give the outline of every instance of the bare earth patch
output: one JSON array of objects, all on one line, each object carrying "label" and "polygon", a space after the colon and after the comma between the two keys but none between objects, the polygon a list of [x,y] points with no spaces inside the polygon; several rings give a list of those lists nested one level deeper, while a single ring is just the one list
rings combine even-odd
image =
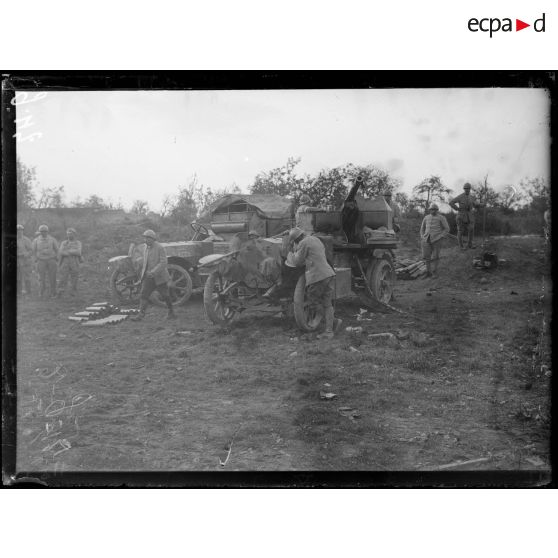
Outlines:
[{"label": "bare earth patch", "polygon": [[[107,278],[102,265],[82,288],[82,298],[40,301],[35,296],[18,301],[18,412],[17,471],[363,470],[370,471],[461,469],[549,470],[550,402],[550,268],[541,238],[498,239],[493,247],[507,262],[491,273],[472,268],[472,253],[446,248],[439,279],[398,282],[394,304],[406,313],[368,313],[369,321],[356,321],[361,305],[357,298],[339,303],[336,312],[344,320],[342,330],[331,342],[302,338],[291,320],[248,313],[226,330],[206,322],[199,294],[178,310],[177,322],[165,322],[165,310],[151,307],[146,320],[98,328],[82,328],[68,320],[68,316],[94,302],[107,300]],[[368,333],[395,333],[396,343],[367,338]],[[363,334],[345,332],[345,326],[363,326]],[[320,392],[336,394],[327,399]]]}]

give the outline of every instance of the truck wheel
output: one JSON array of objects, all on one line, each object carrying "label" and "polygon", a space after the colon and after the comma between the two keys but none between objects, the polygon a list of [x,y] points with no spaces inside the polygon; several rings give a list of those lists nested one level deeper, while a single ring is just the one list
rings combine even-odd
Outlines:
[{"label": "truck wheel", "polygon": [[122,304],[133,303],[137,303],[139,300],[140,286],[135,284],[137,279],[135,274],[131,275],[121,270],[117,269],[112,273],[110,280],[111,290],[114,300]]},{"label": "truck wheel", "polygon": [[206,317],[214,324],[219,325],[226,325],[233,321],[238,315],[238,307],[234,303],[236,289],[228,290],[231,285],[231,281],[227,279],[217,271],[213,271],[208,275],[204,288],[203,300]]},{"label": "truck wheel", "polygon": [[393,265],[389,258],[374,259],[366,271],[366,280],[375,298],[381,303],[388,304],[391,299],[393,291],[393,286],[395,279],[395,273]]},{"label": "truck wheel", "polygon": [[[179,306],[185,304],[192,294],[192,280],[187,270],[177,264],[168,264],[168,272],[171,278],[168,284],[169,293],[173,306]],[[161,299],[160,294],[155,290],[151,298],[152,302],[159,306],[166,306],[166,303]]]},{"label": "truck wheel", "polygon": [[299,278],[296,285],[293,298],[294,306],[294,315],[296,323],[300,329],[306,332],[313,332],[318,328],[322,321],[323,317],[321,313],[310,307],[307,299],[305,274],[302,274]]}]

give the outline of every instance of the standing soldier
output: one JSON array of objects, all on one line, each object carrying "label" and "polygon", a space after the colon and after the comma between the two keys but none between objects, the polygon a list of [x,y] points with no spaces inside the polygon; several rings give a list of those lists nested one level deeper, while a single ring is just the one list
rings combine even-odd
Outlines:
[{"label": "standing soldier", "polygon": [[333,300],[335,284],[335,271],[327,262],[324,244],[317,237],[306,234],[302,229],[295,227],[289,232],[289,240],[296,249],[291,260],[294,266],[305,266],[306,287],[310,305],[322,312],[325,319],[325,331],[317,337],[319,338],[333,339],[333,328],[337,329],[342,321],[334,318]]},{"label": "standing soldier", "polygon": [[17,224],[17,292],[23,294],[31,294],[31,280],[32,258],[33,250],[31,240],[23,234],[24,226]]},{"label": "standing soldier", "polygon": [[311,197],[307,194],[303,194],[300,198],[299,202],[300,204],[296,211],[295,218],[295,223],[296,227],[301,227],[306,223],[301,216],[301,214],[306,213],[320,212],[324,210],[320,207],[316,207],[311,205]]},{"label": "standing soldier", "polygon": [[57,261],[59,247],[57,242],[53,237],[48,234],[49,230],[48,226],[44,224],[39,227],[39,235],[32,241],[32,251],[37,263],[37,268],[40,280],[40,295],[43,299],[46,289],[46,281],[48,276],[51,297],[56,297],[56,291]]},{"label": "standing soldier", "polygon": [[156,233],[152,230],[146,230],[143,234],[145,241],[143,248],[143,259],[142,270],[140,276],[141,285],[140,300],[140,313],[132,319],[136,321],[141,320],[145,317],[145,313],[149,303],[149,298],[155,289],[159,292],[168,309],[167,319],[175,319],[175,316],[168,288],[168,284],[170,277],[167,267],[167,257],[163,246],[156,241]]},{"label": "standing soldier", "polygon": [[392,219],[393,229],[396,233],[400,231],[399,223],[401,212],[399,207],[392,199],[392,191],[386,191],[383,196],[386,202],[392,210]]},{"label": "standing soldier", "polygon": [[[457,227],[457,237],[460,249],[473,248],[474,224],[474,216],[473,209],[483,207],[483,205],[476,202],[475,198],[470,194],[471,190],[471,183],[465,183],[463,187],[464,193],[452,199],[449,203],[450,207],[458,212],[456,219]],[[467,248],[463,246],[463,236],[467,234],[468,240]]]},{"label": "standing soldier", "polygon": [[79,274],[79,266],[82,261],[82,245],[80,241],[75,238],[76,230],[70,227],[67,231],[67,239],[61,242],[58,254],[58,259],[60,274],[58,296],[62,296],[66,287],[69,277],[71,281],[71,296],[75,296],[77,292],[77,285]]},{"label": "standing soldier", "polygon": [[443,239],[449,232],[449,226],[445,217],[438,213],[439,207],[434,203],[429,206],[429,214],[425,216],[422,222],[420,232],[423,257],[426,263],[427,277],[436,277],[438,265],[441,255],[441,250]]}]

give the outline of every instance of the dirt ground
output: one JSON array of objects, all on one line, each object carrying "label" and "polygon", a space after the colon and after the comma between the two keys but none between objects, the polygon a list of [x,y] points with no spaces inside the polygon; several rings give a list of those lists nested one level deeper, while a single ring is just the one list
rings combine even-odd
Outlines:
[{"label": "dirt ground", "polygon": [[[394,305],[404,312],[367,312],[365,321],[356,321],[362,304],[357,298],[337,302],[336,314],[343,318],[343,329],[331,342],[302,337],[291,320],[261,313],[246,313],[228,329],[218,328],[205,321],[199,292],[178,313],[177,322],[166,322],[164,309],[152,307],[144,321],[87,329],[68,320],[68,316],[93,303],[108,300],[108,272],[103,261],[85,267],[78,299],[40,300],[34,295],[18,300],[18,387],[17,471],[365,470],[549,470],[550,415],[550,273],[548,255],[540,237],[493,240],[492,247],[506,262],[493,272],[477,270],[470,265],[475,251],[461,252],[451,245],[444,249],[439,278],[397,282]],[[368,339],[368,333],[393,332],[397,342]],[[345,332],[347,326],[363,326],[363,334]],[[336,394],[324,400],[320,393]],[[412,248],[400,252],[412,256]]]}]

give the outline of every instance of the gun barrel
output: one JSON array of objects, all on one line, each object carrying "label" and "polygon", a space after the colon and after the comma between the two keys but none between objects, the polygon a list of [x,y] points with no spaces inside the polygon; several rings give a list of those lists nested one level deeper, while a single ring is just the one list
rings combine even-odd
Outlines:
[{"label": "gun barrel", "polygon": [[354,183],[347,196],[345,200],[345,203],[349,202],[354,201],[354,200],[359,189],[364,183],[363,177],[359,175],[360,176],[357,176]]}]

